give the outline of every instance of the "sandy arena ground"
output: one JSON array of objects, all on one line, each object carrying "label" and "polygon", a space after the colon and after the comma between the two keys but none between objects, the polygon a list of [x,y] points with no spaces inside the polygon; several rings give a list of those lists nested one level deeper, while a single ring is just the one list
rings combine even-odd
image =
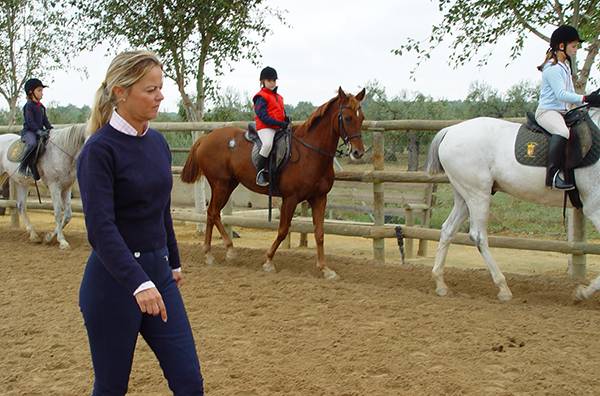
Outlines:
[{"label": "sandy arena ground", "polygon": [[[226,263],[219,239],[214,243],[219,266],[206,267],[194,225],[177,225],[186,283],[182,290],[198,347],[208,395],[246,396],[261,395],[591,395],[600,393],[600,339],[600,298],[574,305],[570,296],[576,284],[565,275],[565,255],[494,249],[494,253],[512,288],[514,299],[508,303],[497,302],[495,288],[475,248],[454,246],[450,249],[447,281],[453,292],[449,298],[436,297],[430,275],[436,244],[431,244],[428,258],[415,261],[410,269],[399,268],[396,242],[388,241],[386,266],[372,264],[370,240],[325,236],[329,263],[343,278],[333,283],[319,278],[314,266],[314,249],[280,249],[274,260],[280,272],[271,275],[260,271],[264,253],[275,233],[236,228],[242,237],[235,240],[239,258]],[[78,306],[78,288],[89,249],[81,217],[76,217],[65,232],[72,249],[63,252],[56,247],[30,243],[24,230],[11,230],[8,216],[0,217],[0,256],[2,287],[0,291],[0,395],[89,395],[93,378],[87,339]],[[170,395],[158,364],[148,347],[139,339],[130,382],[130,395]],[[53,220],[48,213],[35,213],[32,217],[39,231],[49,231]],[[591,272],[600,270],[600,259],[588,256]]]}]

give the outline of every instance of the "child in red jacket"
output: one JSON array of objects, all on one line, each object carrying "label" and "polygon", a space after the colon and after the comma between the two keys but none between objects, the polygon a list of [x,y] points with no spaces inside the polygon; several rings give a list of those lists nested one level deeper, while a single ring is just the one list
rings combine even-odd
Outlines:
[{"label": "child in red jacket", "polygon": [[286,129],[289,124],[289,120],[286,116],[282,96],[277,93],[277,73],[275,69],[271,67],[265,67],[260,74],[261,90],[253,97],[254,109],[256,114],[255,119],[257,132],[262,144],[260,151],[256,184],[260,186],[268,186],[267,160],[271,151],[275,134],[279,130]]}]

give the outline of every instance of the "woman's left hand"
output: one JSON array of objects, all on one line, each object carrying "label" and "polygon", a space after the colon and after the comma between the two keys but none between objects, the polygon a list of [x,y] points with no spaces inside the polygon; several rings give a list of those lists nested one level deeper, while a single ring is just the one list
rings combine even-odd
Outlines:
[{"label": "woman's left hand", "polygon": [[178,287],[181,287],[183,283],[183,275],[181,271],[172,271],[173,278],[175,281]]}]

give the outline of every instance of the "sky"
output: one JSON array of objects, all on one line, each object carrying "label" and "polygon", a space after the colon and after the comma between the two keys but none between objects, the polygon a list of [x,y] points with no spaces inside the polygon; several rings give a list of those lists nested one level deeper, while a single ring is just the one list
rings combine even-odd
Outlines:
[{"label": "sky", "polygon": [[[296,105],[299,101],[309,101],[316,105],[324,103],[336,94],[338,86],[351,93],[357,93],[368,81],[377,80],[386,90],[388,96],[396,96],[404,92],[419,92],[437,99],[464,99],[473,81],[484,82],[501,92],[522,81],[539,82],[541,75],[535,68],[543,59],[548,44],[533,35],[526,41],[522,55],[508,65],[511,39],[504,40],[495,47],[487,66],[477,67],[477,59],[455,69],[448,65],[449,42],[441,46],[433,52],[431,59],[421,65],[412,81],[409,73],[414,67],[415,57],[410,55],[399,56],[392,54],[391,50],[399,47],[407,38],[426,39],[433,24],[442,20],[437,1],[423,0],[291,0],[267,0],[270,5],[286,11],[287,26],[271,20],[273,31],[261,46],[262,58],[258,66],[244,60],[233,65],[235,70],[219,79],[222,89],[230,87],[245,97],[251,97],[259,88],[258,76],[261,68],[268,65],[278,69],[280,91],[287,103]],[[104,77],[112,56],[106,55],[103,47],[91,52],[82,53],[72,59],[71,64],[87,68],[87,76],[72,70],[61,70],[52,74],[44,94],[44,103],[66,105],[91,105],[94,93]],[[179,95],[174,83],[165,78],[163,111],[176,111]],[[549,27],[545,33],[550,34],[553,27]]]}]

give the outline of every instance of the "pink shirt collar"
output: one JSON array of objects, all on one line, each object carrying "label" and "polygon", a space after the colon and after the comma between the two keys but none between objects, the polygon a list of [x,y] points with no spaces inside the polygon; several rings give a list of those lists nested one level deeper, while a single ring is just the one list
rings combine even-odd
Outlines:
[{"label": "pink shirt collar", "polygon": [[[138,136],[138,131],[122,117],[117,113],[116,109],[114,109],[111,116],[109,123],[114,129],[127,135]],[[147,132],[149,128],[149,123],[146,123],[145,128],[143,132],[140,137],[144,136]]]}]

